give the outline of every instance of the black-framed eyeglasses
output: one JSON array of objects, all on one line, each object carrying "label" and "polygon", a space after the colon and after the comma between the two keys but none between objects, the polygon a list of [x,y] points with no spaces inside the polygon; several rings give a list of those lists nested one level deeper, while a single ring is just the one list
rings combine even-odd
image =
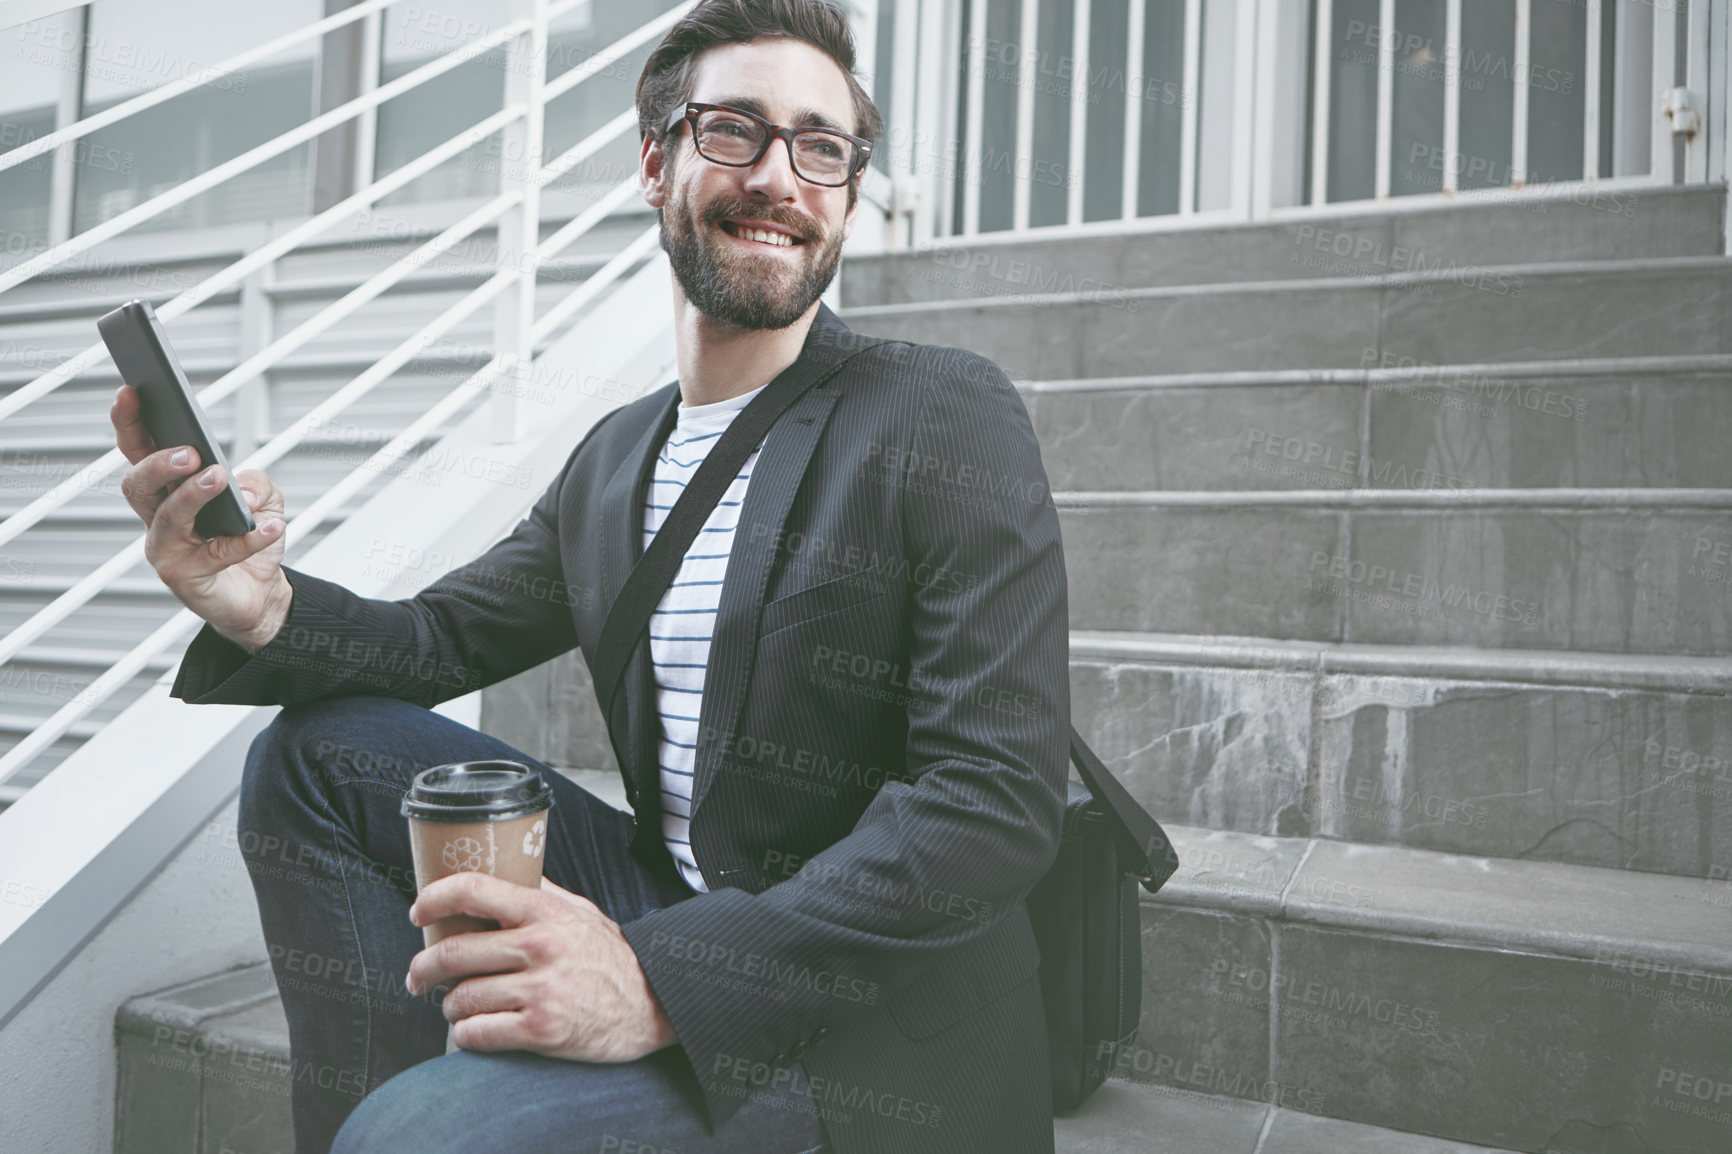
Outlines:
[{"label": "black-framed eyeglasses", "polygon": [[671,134],[683,120],[691,125],[694,144],[700,156],[716,164],[734,167],[750,167],[759,161],[775,139],[785,140],[794,172],[807,182],[827,187],[841,187],[863,168],[871,154],[872,142],[831,128],[779,126],[753,113],[729,106],[692,102],[673,110],[664,127]]}]

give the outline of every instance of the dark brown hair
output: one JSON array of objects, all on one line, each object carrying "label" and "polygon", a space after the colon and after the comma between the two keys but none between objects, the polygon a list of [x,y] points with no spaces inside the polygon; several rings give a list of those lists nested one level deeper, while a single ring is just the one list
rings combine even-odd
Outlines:
[{"label": "dark brown hair", "polygon": [[875,141],[882,132],[882,119],[871,99],[854,74],[855,54],[853,36],[845,13],[829,0],[703,0],[678,21],[650,54],[636,87],[636,103],[641,137],[661,139],[665,123],[674,108],[689,100],[697,55],[714,46],[777,37],[804,41],[828,55],[844,73],[854,104],[854,135]]}]

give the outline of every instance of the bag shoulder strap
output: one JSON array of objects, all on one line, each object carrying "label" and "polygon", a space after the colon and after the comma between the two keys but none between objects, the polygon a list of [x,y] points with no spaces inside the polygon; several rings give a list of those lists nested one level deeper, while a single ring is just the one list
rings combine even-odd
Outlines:
[{"label": "bag shoulder strap", "polygon": [[[598,645],[594,681],[603,716],[610,717],[623,672],[653,612],[711,511],[782,413],[805,392],[834,376],[850,361],[868,349],[895,342],[853,337],[858,347],[833,364],[814,373],[783,373],[737,415],[705,458],[628,577],[607,616]],[[1101,803],[1119,850],[1125,872],[1139,878],[1147,891],[1156,892],[1179,866],[1176,852],[1158,822],[1138,804],[1071,726],[1069,730],[1070,756],[1090,793]]]},{"label": "bag shoulder strap", "polygon": [[1125,872],[1138,878],[1149,893],[1156,893],[1179,867],[1177,852],[1159,822],[1138,803],[1080,736],[1073,725],[1069,728],[1070,756],[1087,788],[1104,809],[1109,825],[1120,847],[1121,865]]},{"label": "bag shoulder strap", "polygon": [[831,378],[859,354],[890,341],[850,336],[855,349],[827,366],[818,366],[807,372],[787,371],[777,377],[734,418],[692,477],[625,582],[607,615],[598,644],[594,682],[603,717],[610,717],[623,672],[653,612],[708,517],[752,453],[785,410],[810,389]]}]

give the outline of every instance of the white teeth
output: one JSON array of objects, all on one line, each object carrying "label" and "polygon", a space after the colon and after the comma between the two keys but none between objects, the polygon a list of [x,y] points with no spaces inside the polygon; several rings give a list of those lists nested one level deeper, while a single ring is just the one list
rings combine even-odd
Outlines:
[{"label": "white teeth", "polygon": [[792,238],[784,234],[759,229],[739,228],[739,235],[747,239],[782,246],[788,246],[793,244]]}]

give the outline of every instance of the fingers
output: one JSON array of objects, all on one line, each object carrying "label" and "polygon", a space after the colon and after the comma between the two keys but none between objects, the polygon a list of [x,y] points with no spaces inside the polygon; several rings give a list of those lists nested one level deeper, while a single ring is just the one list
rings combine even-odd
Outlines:
[{"label": "fingers", "polygon": [[452,1037],[458,1047],[465,1050],[482,1051],[496,1051],[535,1048],[536,1044],[525,1010],[479,1014],[457,1021],[452,1030]]},{"label": "fingers", "polygon": [[129,462],[136,464],[156,451],[156,444],[143,424],[138,394],[131,386],[123,384],[118,389],[110,411],[111,424],[115,427],[117,444]]},{"label": "fingers", "polygon": [[410,921],[423,927],[452,914],[468,914],[493,920],[506,929],[521,925],[547,909],[545,897],[538,891],[489,875],[473,872],[460,872],[435,881],[422,889],[410,911]]},{"label": "fingers", "polygon": [[521,976],[516,974],[499,974],[472,977],[462,981],[446,995],[441,1008],[447,1020],[454,1023],[476,1015],[491,1014],[524,1009],[527,1005],[527,998],[522,986]]},{"label": "fingers", "polygon": [[134,458],[127,454],[136,463],[122,476],[121,491],[129,505],[147,525],[151,525],[159,508],[177,484],[199,469],[199,456],[196,450],[185,445],[151,452],[143,456]]},{"label": "fingers", "polygon": [[[196,529],[197,512],[222,493],[227,478],[220,464],[214,464],[158,501],[144,549],[160,573],[168,567],[175,578],[209,577],[282,540],[282,513],[255,515],[251,532],[234,537],[212,537],[208,542]],[[248,496],[248,504],[256,509],[255,496]]]},{"label": "fingers", "polygon": [[537,930],[466,931],[452,935],[417,953],[411,961],[405,983],[410,992],[417,995],[439,986],[448,986],[476,975],[495,975],[521,972],[534,963],[547,961],[552,952]]},{"label": "fingers", "polygon": [[235,480],[244,493],[249,496],[249,504],[256,515],[283,514],[285,507],[284,495],[275,483],[260,469],[246,468],[235,471]]}]

